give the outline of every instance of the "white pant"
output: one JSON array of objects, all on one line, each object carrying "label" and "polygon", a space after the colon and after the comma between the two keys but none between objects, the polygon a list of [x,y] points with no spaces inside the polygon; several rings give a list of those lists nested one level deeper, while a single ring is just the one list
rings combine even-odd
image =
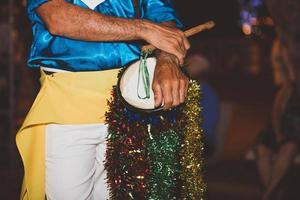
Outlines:
[{"label": "white pant", "polygon": [[75,125],[63,125],[51,124],[46,126],[46,160],[45,189],[47,200],[104,200],[108,199],[108,191],[106,183],[106,173],[104,169],[104,159],[106,148],[105,139],[107,132],[107,127],[103,124]]}]

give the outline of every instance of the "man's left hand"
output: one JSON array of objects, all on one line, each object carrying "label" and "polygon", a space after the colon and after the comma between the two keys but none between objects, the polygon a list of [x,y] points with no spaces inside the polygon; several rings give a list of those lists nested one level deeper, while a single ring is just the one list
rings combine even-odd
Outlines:
[{"label": "man's left hand", "polygon": [[187,94],[188,84],[188,79],[182,72],[180,68],[178,59],[174,56],[165,52],[160,52],[157,58],[157,65],[155,70],[152,88],[154,93],[155,101],[155,106],[159,108],[162,104],[165,110],[172,108],[170,107],[175,107],[184,102]]}]

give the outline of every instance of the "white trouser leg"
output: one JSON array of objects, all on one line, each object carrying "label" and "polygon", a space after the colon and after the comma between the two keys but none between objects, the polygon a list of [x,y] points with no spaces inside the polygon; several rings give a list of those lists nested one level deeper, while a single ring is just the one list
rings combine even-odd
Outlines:
[{"label": "white trouser leg", "polygon": [[106,147],[105,140],[107,132],[107,127],[103,124],[75,125],[63,125],[51,124],[46,126],[46,161],[45,188],[47,200],[104,200],[108,199],[108,192],[106,184],[106,174],[104,168],[104,156]]}]

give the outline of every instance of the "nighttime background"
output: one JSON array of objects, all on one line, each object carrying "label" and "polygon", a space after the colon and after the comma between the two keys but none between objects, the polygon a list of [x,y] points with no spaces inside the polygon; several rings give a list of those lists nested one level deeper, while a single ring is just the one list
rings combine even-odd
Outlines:
[{"label": "nighttime background", "polygon": [[[273,74],[270,59],[270,55],[272,44],[276,36],[274,25],[271,19],[266,5],[262,4],[254,9],[256,20],[255,24],[251,24],[251,31],[249,32],[247,20],[241,16],[242,11],[249,8],[244,3],[249,1],[228,0],[224,1],[216,0],[193,0],[187,1],[175,0],[175,6],[181,19],[187,28],[203,23],[209,20],[214,20],[217,25],[213,30],[204,32],[191,38],[192,46],[192,51],[205,56],[210,63],[211,67],[206,77],[206,81],[213,89],[217,95],[219,103],[219,118],[214,135],[216,137],[213,151],[207,158],[208,163],[205,169],[205,175],[208,185],[208,200],[251,200],[260,199],[262,187],[255,163],[253,149],[257,136],[267,123],[270,117],[276,89],[273,82]],[[15,0],[13,6],[6,0],[1,0],[0,5],[0,98],[0,199],[18,199],[22,176],[22,165],[15,147],[14,138],[16,132],[30,107],[39,88],[38,80],[39,76],[39,71],[26,68],[26,55],[28,51],[31,39],[30,23],[27,19],[24,4],[20,1]],[[296,188],[300,178],[298,163],[296,158],[283,183],[285,187],[285,200],[300,199]]]}]

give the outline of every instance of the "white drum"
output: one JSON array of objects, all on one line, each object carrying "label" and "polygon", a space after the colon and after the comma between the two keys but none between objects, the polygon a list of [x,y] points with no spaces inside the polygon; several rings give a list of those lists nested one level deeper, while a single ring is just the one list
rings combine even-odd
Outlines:
[{"label": "white drum", "polygon": [[[161,110],[163,108],[155,108],[154,95],[152,88],[152,84],[156,65],[156,58],[150,57],[145,60],[146,64],[147,72],[146,77],[142,74],[140,66],[142,60],[137,61],[127,67],[119,79],[118,88],[120,95],[127,105],[132,108],[136,110],[147,112],[152,112],[157,110]],[[146,92],[148,88],[148,93]]]}]

